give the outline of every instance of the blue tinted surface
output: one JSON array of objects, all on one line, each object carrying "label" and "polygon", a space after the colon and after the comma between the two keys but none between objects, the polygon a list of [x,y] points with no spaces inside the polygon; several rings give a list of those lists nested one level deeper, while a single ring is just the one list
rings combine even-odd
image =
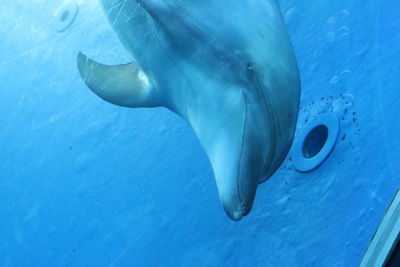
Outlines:
[{"label": "blue tinted surface", "polygon": [[323,112],[334,112],[340,120],[341,129],[336,147],[325,163],[311,173],[299,173],[294,170],[289,158],[275,175],[259,188],[252,213],[239,222],[230,221],[221,208],[210,164],[191,129],[182,119],[164,109],[125,109],[105,103],[92,94],[80,80],[75,61],[77,53],[81,50],[102,62],[110,64],[128,62],[131,58],[119,43],[96,0],[79,1],[79,13],[71,28],[58,33],[55,18],[62,1],[16,0],[3,2],[0,11],[0,215],[0,266],[355,266],[359,261],[399,184],[400,128],[398,121],[400,90],[400,25],[398,16],[399,0],[374,0],[306,1],[284,0],[280,1],[297,56],[302,78],[302,102],[298,129]]}]

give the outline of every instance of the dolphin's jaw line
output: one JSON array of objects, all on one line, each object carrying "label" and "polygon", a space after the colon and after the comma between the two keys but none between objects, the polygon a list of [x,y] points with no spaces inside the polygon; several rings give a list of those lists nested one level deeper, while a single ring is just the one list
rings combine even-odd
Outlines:
[{"label": "dolphin's jaw line", "polygon": [[[242,157],[243,155],[243,149],[244,141],[245,129],[247,121],[247,101],[246,96],[244,92],[241,92],[243,99],[245,108],[244,109],[244,115],[242,129],[240,151],[239,159],[239,163],[237,173],[237,192],[239,203],[240,210],[240,214],[239,215],[236,211],[233,215],[232,219],[236,221],[238,221],[250,211],[249,207],[243,202],[243,198],[241,195],[240,185],[241,173],[243,161]],[[248,210],[246,213],[246,209]]]}]

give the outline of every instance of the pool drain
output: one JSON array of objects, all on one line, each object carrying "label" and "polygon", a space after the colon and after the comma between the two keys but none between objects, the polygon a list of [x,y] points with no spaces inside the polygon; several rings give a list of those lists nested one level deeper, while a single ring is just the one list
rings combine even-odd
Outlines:
[{"label": "pool drain", "polygon": [[326,159],[333,148],[336,142],[339,130],[339,123],[337,118],[333,113],[329,113],[321,115],[304,127],[298,137],[293,149],[292,157],[294,166],[298,171],[305,172],[311,171],[317,167]]},{"label": "pool drain", "polygon": [[62,32],[69,28],[72,25],[76,18],[79,10],[78,6],[75,2],[71,2],[62,7],[56,14],[56,28],[58,32]]}]

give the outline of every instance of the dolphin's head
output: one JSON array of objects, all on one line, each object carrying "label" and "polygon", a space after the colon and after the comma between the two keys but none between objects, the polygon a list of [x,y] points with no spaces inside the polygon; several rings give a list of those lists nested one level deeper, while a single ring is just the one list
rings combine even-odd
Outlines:
[{"label": "dolphin's head", "polygon": [[[218,106],[215,113],[219,117],[221,122],[214,117],[208,116],[216,122],[214,128],[219,130],[209,133],[214,142],[211,151],[218,151],[217,155],[209,154],[214,171],[220,199],[225,211],[232,220],[239,220],[251,211],[258,184],[271,176],[278,168],[287,154],[290,147],[294,132],[298,106],[298,95],[295,90],[298,83],[295,75],[285,74],[286,79],[274,79],[279,73],[274,76],[269,76],[268,73],[275,73],[255,58],[247,55],[238,60],[231,60],[238,66],[237,70],[226,72],[222,79],[215,80],[221,90],[225,90],[224,99],[215,99]],[[234,88],[231,93],[227,94],[228,88]]]}]

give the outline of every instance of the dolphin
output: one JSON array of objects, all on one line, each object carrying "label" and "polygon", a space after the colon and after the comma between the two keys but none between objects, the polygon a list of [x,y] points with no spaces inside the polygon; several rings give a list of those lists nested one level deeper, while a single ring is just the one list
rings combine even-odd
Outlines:
[{"label": "dolphin", "polygon": [[104,100],[116,105],[134,108],[165,107],[179,115],[191,125],[212,165],[220,200],[228,216],[236,222],[249,213],[252,207],[258,184],[266,180],[276,171],[287,155],[293,139],[299,106],[300,92],[300,83],[297,63],[278,3],[274,0],[102,0],[103,9],[110,23],[124,47],[129,51],[133,58],[131,63],[113,66],[101,64],[79,52],[77,63],[82,79],[93,92]]}]

